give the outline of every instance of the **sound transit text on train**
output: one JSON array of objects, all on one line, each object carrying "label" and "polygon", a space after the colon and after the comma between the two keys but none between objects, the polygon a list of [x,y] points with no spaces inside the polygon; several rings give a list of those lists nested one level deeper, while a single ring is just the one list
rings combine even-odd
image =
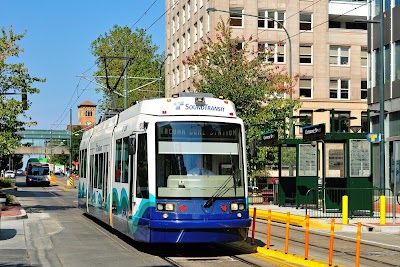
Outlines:
[{"label": "sound transit text on train", "polygon": [[225,127],[210,127],[206,124],[204,127],[200,127],[197,125],[190,125],[192,124],[184,125],[178,125],[178,124],[171,127],[171,125],[167,125],[159,129],[159,139],[162,140],[170,139],[174,138],[174,141],[178,139],[196,139],[201,138],[203,141],[208,140],[220,140],[221,138],[225,140],[237,141],[239,137],[239,130],[238,126],[234,125],[225,125]]},{"label": "sound transit text on train", "polygon": [[200,106],[188,104],[185,105],[185,110],[202,110],[211,111],[224,112],[224,107],[217,106],[213,106],[205,104],[206,105]]}]

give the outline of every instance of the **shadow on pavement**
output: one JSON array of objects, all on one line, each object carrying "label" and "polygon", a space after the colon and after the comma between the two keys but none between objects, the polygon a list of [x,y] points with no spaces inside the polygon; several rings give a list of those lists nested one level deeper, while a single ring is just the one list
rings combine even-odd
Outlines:
[{"label": "shadow on pavement", "polygon": [[0,241],[11,239],[16,236],[17,232],[15,229],[0,229]]}]

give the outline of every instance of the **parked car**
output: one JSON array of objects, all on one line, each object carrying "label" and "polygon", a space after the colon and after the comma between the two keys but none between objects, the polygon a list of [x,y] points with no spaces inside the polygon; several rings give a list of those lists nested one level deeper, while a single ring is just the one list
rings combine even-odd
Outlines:
[{"label": "parked car", "polygon": [[15,178],[15,174],[14,171],[10,170],[7,170],[4,175],[4,178]]}]

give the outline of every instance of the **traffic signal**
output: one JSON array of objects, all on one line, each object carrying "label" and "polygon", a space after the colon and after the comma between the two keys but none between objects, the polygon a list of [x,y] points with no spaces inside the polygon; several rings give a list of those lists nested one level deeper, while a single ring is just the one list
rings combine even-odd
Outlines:
[{"label": "traffic signal", "polygon": [[253,140],[250,144],[250,153],[251,157],[257,157],[257,144],[256,140]]},{"label": "traffic signal", "polygon": [[27,110],[28,108],[27,94],[27,90],[26,89],[22,89],[22,98],[23,110]]}]

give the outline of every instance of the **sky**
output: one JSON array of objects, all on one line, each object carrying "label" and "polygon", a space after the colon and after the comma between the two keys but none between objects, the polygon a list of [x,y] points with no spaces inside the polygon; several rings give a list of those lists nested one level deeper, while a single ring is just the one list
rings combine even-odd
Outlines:
[{"label": "sky", "polygon": [[[40,94],[28,95],[28,99],[33,103],[27,113],[38,124],[27,129],[50,129],[65,130],[70,123],[70,109],[72,109],[72,123],[77,125],[77,106],[87,100],[97,104],[102,96],[94,91],[95,85],[77,76],[82,74],[90,76],[98,69],[94,64],[96,59],[90,52],[90,44],[101,35],[109,32],[114,25],[131,27],[133,31],[137,28],[146,29],[146,33],[152,36],[153,44],[159,46],[159,54],[165,51],[165,36],[164,32],[165,24],[165,5],[163,0],[115,0],[111,1],[101,0],[66,0],[62,1],[48,0],[16,0],[10,1],[2,0],[1,5],[0,26],[5,28],[7,32],[11,25],[15,34],[23,34],[26,30],[26,36],[17,43],[24,51],[18,59],[12,60],[23,63],[32,77],[46,78],[46,83],[37,83],[32,85],[40,90]],[[96,114],[98,119],[100,114]]]}]

